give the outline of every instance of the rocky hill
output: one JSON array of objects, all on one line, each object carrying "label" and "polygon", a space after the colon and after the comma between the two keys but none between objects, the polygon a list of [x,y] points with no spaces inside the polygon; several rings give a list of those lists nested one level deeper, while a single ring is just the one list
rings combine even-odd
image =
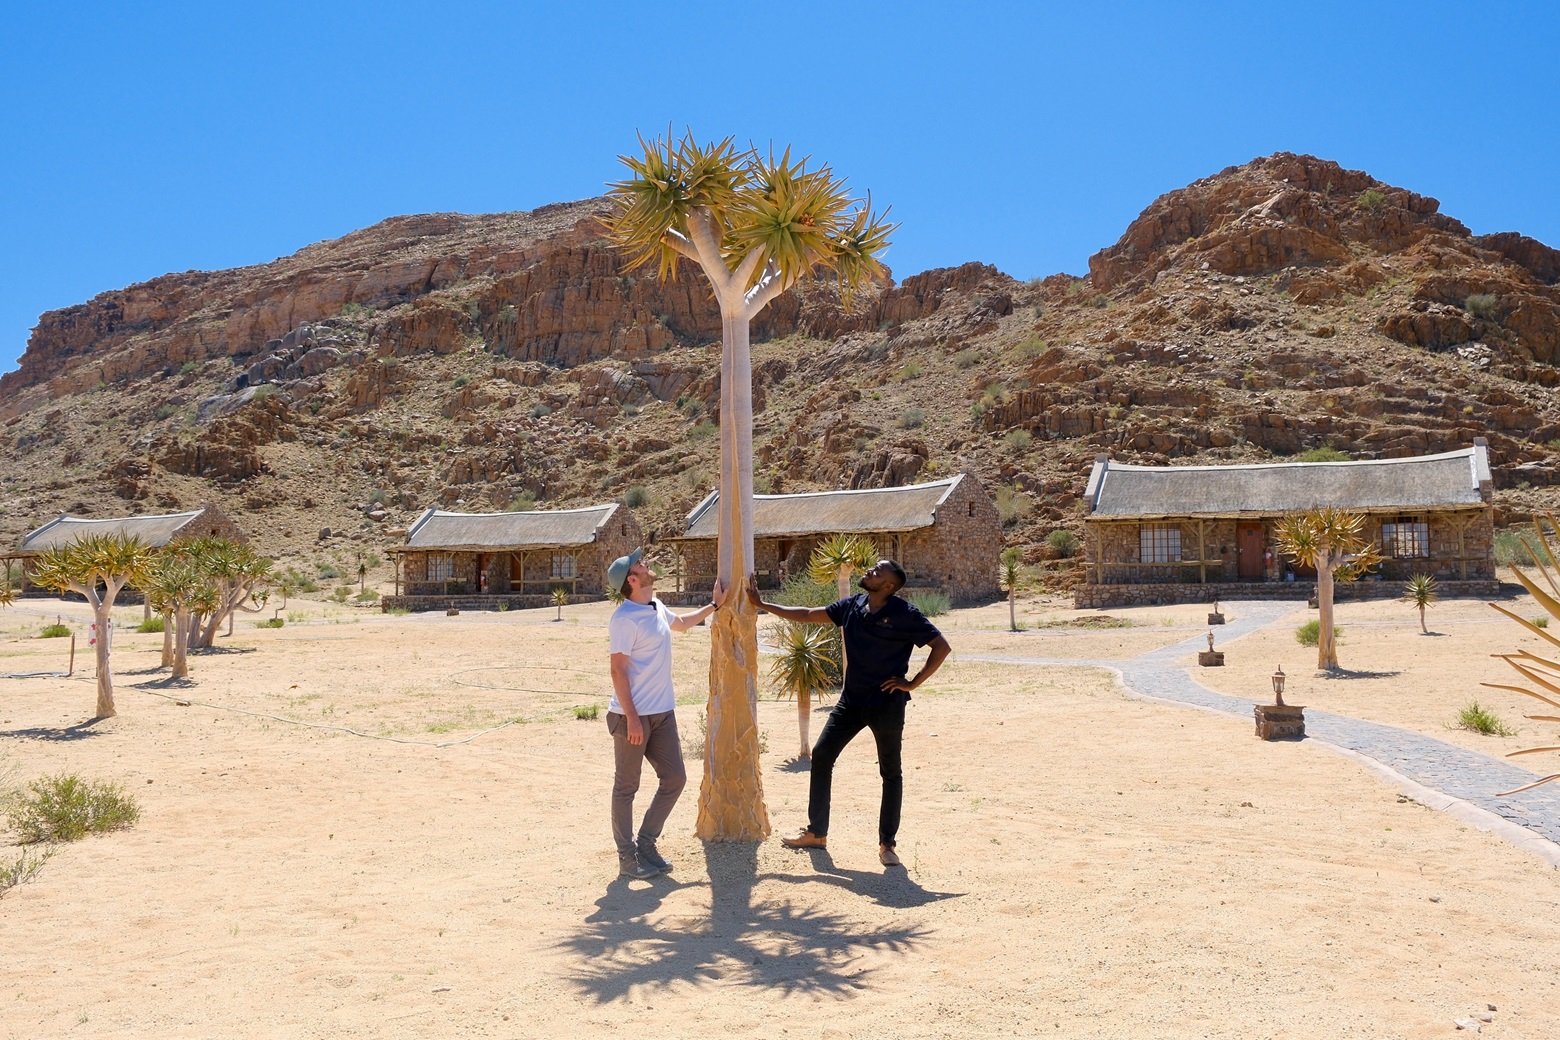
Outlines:
[{"label": "rocky hill", "polygon": [[[1087,466],[1100,451],[1131,461],[1251,461],[1330,446],[1360,458],[1449,450],[1487,436],[1507,513],[1550,507],[1560,474],[1560,251],[1515,233],[1476,237],[1429,199],[1313,157],[1277,154],[1222,172],[1156,199],[1115,244],[1091,257],[1088,274],[1019,282],[982,263],[931,271],[875,287],[846,310],[826,285],[808,285],[778,300],[754,326],[756,472],[760,491],[883,486],[972,469],[999,495],[1010,542],[1041,558],[1049,531],[1075,525]],[[717,465],[718,316],[699,276],[659,285],[651,274],[628,273],[600,231],[601,199],[517,214],[404,216],[254,268],[169,275],[42,316],[18,370],[0,377],[0,541],[8,543],[60,511],[107,516],[220,502],[270,554],[302,565],[380,551],[428,504],[477,510],[629,501],[649,531],[670,530],[712,484]]]}]

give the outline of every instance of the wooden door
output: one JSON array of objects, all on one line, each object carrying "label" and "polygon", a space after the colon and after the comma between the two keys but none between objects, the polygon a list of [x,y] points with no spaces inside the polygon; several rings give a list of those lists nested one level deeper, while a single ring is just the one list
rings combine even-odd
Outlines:
[{"label": "wooden door", "polygon": [[1266,578],[1265,555],[1266,550],[1264,526],[1260,523],[1242,523],[1237,525],[1237,547],[1238,551],[1237,572],[1240,581],[1260,581]]}]

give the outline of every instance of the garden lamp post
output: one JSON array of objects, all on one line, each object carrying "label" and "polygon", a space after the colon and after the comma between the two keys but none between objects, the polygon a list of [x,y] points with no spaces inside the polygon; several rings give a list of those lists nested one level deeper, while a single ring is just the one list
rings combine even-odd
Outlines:
[{"label": "garden lamp post", "polygon": [[1285,706],[1283,695],[1286,677],[1281,665],[1271,678],[1272,685],[1275,696],[1275,704],[1278,706]]}]

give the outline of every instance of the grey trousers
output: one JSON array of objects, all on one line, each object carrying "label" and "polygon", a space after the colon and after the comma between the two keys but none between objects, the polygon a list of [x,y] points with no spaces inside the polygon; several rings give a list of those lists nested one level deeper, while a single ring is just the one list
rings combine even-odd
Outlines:
[{"label": "grey trousers", "polygon": [[607,728],[614,741],[615,767],[611,801],[611,816],[613,836],[620,858],[629,860],[637,853],[633,824],[633,801],[639,787],[643,764],[647,759],[660,782],[639,828],[638,835],[651,842],[658,839],[673,808],[686,784],[686,774],[674,711],[639,716],[646,736],[638,746],[628,743],[626,717],[614,712],[606,714]]}]

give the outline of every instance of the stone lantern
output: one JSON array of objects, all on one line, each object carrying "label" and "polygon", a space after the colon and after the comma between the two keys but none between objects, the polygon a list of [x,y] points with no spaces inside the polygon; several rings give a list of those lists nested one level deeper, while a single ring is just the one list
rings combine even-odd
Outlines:
[{"label": "stone lantern", "polygon": [[1305,735],[1304,728],[1303,706],[1287,705],[1283,699],[1286,676],[1281,667],[1270,678],[1276,702],[1272,705],[1254,705],[1256,735],[1262,740],[1291,739],[1303,739]]},{"label": "stone lantern", "polygon": [[1199,652],[1198,656],[1199,664],[1204,667],[1215,666],[1224,666],[1224,653],[1214,650],[1214,637],[1211,629],[1207,635],[1208,650]]}]

